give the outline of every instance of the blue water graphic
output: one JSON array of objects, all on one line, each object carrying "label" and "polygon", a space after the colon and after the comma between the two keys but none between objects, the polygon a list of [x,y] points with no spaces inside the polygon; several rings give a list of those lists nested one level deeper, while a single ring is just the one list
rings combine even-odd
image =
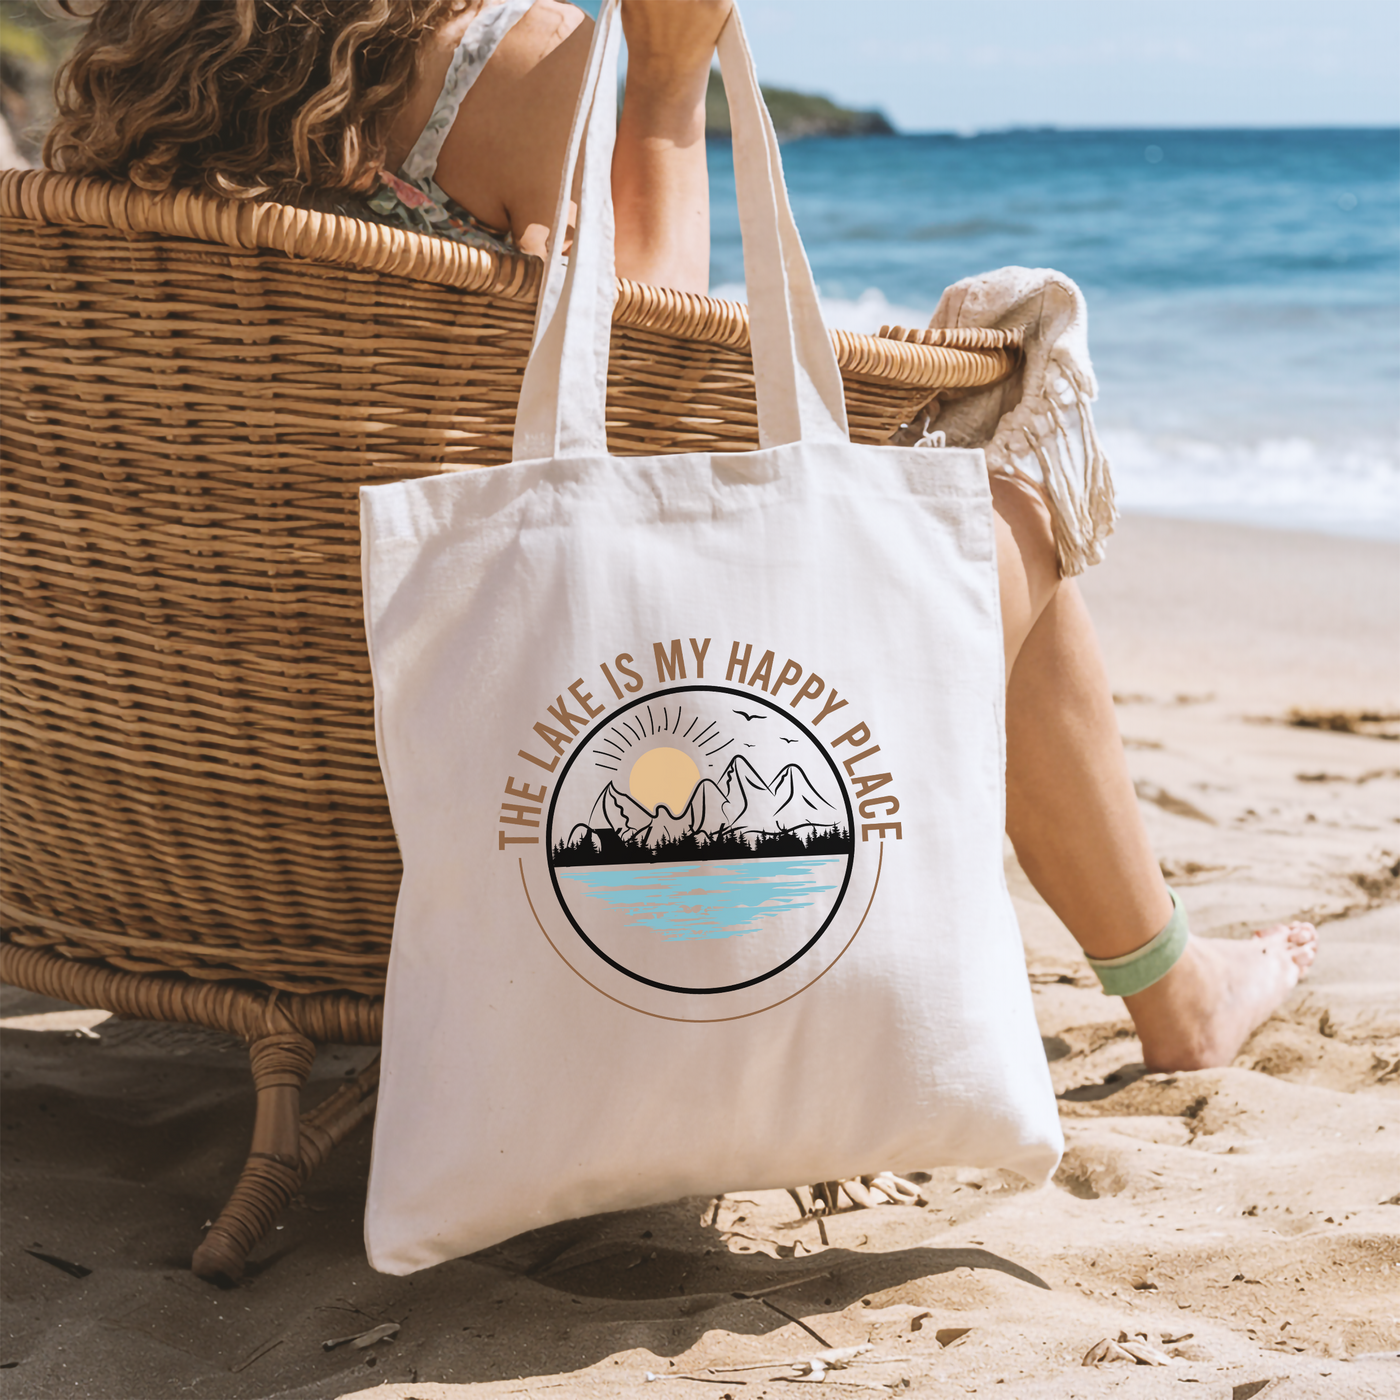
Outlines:
[{"label": "blue water graphic", "polygon": [[570,896],[576,892],[599,900],[621,911],[633,928],[658,931],[668,943],[696,939],[723,939],[757,931],[772,917],[809,908],[839,890],[847,856],[742,860],[730,863],[665,864],[566,868],[555,871],[561,891],[577,916],[582,911]]}]

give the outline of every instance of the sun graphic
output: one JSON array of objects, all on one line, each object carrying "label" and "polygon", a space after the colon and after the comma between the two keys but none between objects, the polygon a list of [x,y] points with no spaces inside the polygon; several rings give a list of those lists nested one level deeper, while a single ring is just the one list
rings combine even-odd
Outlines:
[{"label": "sun graphic", "polygon": [[700,779],[699,768],[689,755],[674,747],[660,746],[643,753],[635,762],[628,777],[631,796],[653,813],[663,804],[675,817],[684,812]]},{"label": "sun graphic", "polygon": [[[622,715],[595,734],[591,754],[597,771],[619,775],[612,780],[629,791],[633,798],[654,815],[658,804],[666,806],[675,817],[683,814],[702,775],[698,760],[702,755],[708,768],[728,762],[735,737],[726,733],[722,720],[705,718],[702,714],[688,713],[687,707],[638,702],[630,714]],[[656,740],[662,741],[630,762],[630,750]],[[675,743],[667,744],[662,736],[669,736]],[[685,750],[695,752],[694,759]]]}]

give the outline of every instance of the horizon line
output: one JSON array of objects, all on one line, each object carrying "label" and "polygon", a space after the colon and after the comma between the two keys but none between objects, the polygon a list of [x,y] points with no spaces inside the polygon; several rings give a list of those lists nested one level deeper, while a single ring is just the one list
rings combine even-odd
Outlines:
[{"label": "horizon line", "polygon": [[[994,126],[926,128],[914,129],[897,128],[891,133],[870,134],[860,133],[863,138],[873,140],[886,139],[888,135],[970,139],[990,135],[1033,134],[1095,134],[1179,132],[1204,133],[1282,132],[1297,133],[1320,131],[1337,132],[1400,133],[1400,120],[1392,123],[1321,122],[1303,124],[1275,123],[1201,124],[1125,124],[1121,125],[1017,122]],[[795,138],[798,142],[818,139],[849,141],[854,137],[842,134],[824,137],[810,136]]]}]

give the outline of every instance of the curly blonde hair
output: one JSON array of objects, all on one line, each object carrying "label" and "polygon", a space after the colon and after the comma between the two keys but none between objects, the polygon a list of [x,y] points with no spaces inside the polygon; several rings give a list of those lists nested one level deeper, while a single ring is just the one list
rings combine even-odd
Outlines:
[{"label": "curly blonde hair", "polygon": [[[225,197],[296,200],[307,190],[367,191],[384,161],[390,125],[413,86],[423,39],[457,12],[476,8],[481,0],[97,0],[84,33],[55,80],[58,115],[44,145],[44,164],[70,173],[116,177],[152,191],[191,185]],[[75,0],[59,0],[71,15]]]}]

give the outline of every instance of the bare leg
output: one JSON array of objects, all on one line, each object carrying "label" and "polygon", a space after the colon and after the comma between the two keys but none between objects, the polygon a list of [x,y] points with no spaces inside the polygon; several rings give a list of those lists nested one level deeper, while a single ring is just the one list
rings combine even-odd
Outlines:
[{"label": "bare leg", "polygon": [[[1091,957],[1112,958],[1134,951],[1151,940],[1172,916],[1171,899],[1145,829],[1127,768],[1103,661],[1087,610],[1075,584],[1059,579],[1048,513],[1035,490],[1002,478],[992,478],[1007,677],[1007,829],[1022,867],[1035,887]],[[1192,938],[1178,963],[1153,986],[1124,1000],[1139,1033],[1146,1065],[1153,1070],[1182,1070],[1229,1065],[1249,1035],[1276,1009],[1314,960],[1316,936],[1310,923],[1261,929],[1249,942]],[[836,1210],[841,1190],[862,1207],[883,1199],[905,1204],[918,1187],[887,1177],[817,1184],[810,1189],[822,1209]],[[792,1192],[805,1214],[810,1210],[801,1194]]]},{"label": "bare leg", "polygon": [[[1008,832],[1026,875],[1091,957],[1108,958],[1131,952],[1148,942],[1171,918],[1172,904],[1141,819],[1123,752],[1103,663],[1086,608],[1074,584],[1057,580],[1048,517],[1033,490],[994,479],[1001,587],[1007,652]],[[1248,1036],[1280,1003],[1314,960],[1316,934],[1309,924],[1264,929],[1249,941],[1192,939],[1179,963],[1154,986],[1124,1000],[1141,1036],[1146,1064],[1157,1070],[1185,1069],[1228,1064]]]}]

